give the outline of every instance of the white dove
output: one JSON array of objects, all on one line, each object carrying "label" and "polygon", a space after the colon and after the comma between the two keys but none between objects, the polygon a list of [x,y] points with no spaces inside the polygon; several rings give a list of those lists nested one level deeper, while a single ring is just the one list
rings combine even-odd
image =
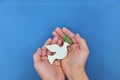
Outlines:
[{"label": "white dove", "polygon": [[49,51],[54,52],[55,52],[55,54],[51,56],[49,55],[48,54],[48,59],[51,64],[53,64],[54,60],[57,59],[62,59],[66,57],[67,53],[67,46],[71,45],[66,42],[65,41],[62,47],[61,45],[61,47],[56,44],[48,45],[46,45],[46,47]]}]

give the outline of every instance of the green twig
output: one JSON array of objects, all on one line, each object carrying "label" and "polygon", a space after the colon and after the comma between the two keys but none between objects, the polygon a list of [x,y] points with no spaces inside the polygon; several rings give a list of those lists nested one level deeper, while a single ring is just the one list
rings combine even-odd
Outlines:
[{"label": "green twig", "polygon": [[71,45],[72,45],[72,41],[71,41],[70,37],[65,34],[64,35],[64,42],[66,42],[70,44]]}]

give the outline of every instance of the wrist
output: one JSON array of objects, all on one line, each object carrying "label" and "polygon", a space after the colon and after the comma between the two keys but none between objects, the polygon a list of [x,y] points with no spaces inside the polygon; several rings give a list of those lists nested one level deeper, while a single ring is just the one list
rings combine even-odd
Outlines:
[{"label": "wrist", "polygon": [[56,80],[58,79],[50,78],[46,78],[44,79],[41,80]]},{"label": "wrist", "polygon": [[72,71],[68,78],[68,80],[89,80],[84,68],[83,69],[75,70]]},{"label": "wrist", "polygon": [[53,77],[48,78],[46,77],[41,79],[44,80],[57,80],[57,78]]}]

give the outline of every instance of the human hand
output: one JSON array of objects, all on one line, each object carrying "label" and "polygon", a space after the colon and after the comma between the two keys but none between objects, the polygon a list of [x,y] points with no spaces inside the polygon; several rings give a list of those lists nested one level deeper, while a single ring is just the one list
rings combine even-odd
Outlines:
[{"label": "human hand", "polygon": [[69,47],[68,48],[68,55],[63,59],[61,63],[63,70],[65,74],[69,80],[88,80],[88,78],[85,71],[85,66],[87,58],[89,53],[89,49],[88,48],[85,40],[78,35],[80,34],[75,34],[71,32],[71,31],[66,28],[60,29],[61,28],[56,28],[54,32],[53,30],[53,34],[55,37],[59,37],[58,38],[63,40],[64,36],[65,33],[67,36],[70,36],[70,38],[72,41],[73,42],[71,46]]},{"label": "human hand", "polygon": [[65,77],[64,76],[63,72],[61,68],[60,61],[59,60],[55,60],[53,64],[51,64],[49,63],[47,55],[50,55],[50,52],[46,49],[45,45],[56,44],[61,45],[62,41],[61,43],[61,39],[60,41],[57,37],[54,37],[53,40],[50,38],[46,41],[43,47],[38,49],[37,51],[33,56],[34,62],[34,66],[36,70],[40,77],[44,80],[64,80]]}]

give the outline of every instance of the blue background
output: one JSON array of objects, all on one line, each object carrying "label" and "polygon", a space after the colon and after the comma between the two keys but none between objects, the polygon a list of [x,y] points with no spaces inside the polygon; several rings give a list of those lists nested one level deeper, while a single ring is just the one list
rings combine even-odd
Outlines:
[{"label": "blue background", "polygon": [[120,0],[78,0],[60,0],[62,1],[53,0],[49,1],[45,0],[28,0],[30,1],[24,0],[15,0],[17,1],[11,0],[0,0],[0,80],[38,80],[40,79],[36,72],[35,71],[33,65],[33,59],[32,57],[34,53],[38,47],[41,47],[48,37],[52,37],[52,32],[57,26],[62,27],[67,26],[67,29],[68,28],[75,33],[79,33],[82,37],[86,39],[88,46],[90,50],[90,54],[86,65],[86,70],[90,80],[120,80]]}]

